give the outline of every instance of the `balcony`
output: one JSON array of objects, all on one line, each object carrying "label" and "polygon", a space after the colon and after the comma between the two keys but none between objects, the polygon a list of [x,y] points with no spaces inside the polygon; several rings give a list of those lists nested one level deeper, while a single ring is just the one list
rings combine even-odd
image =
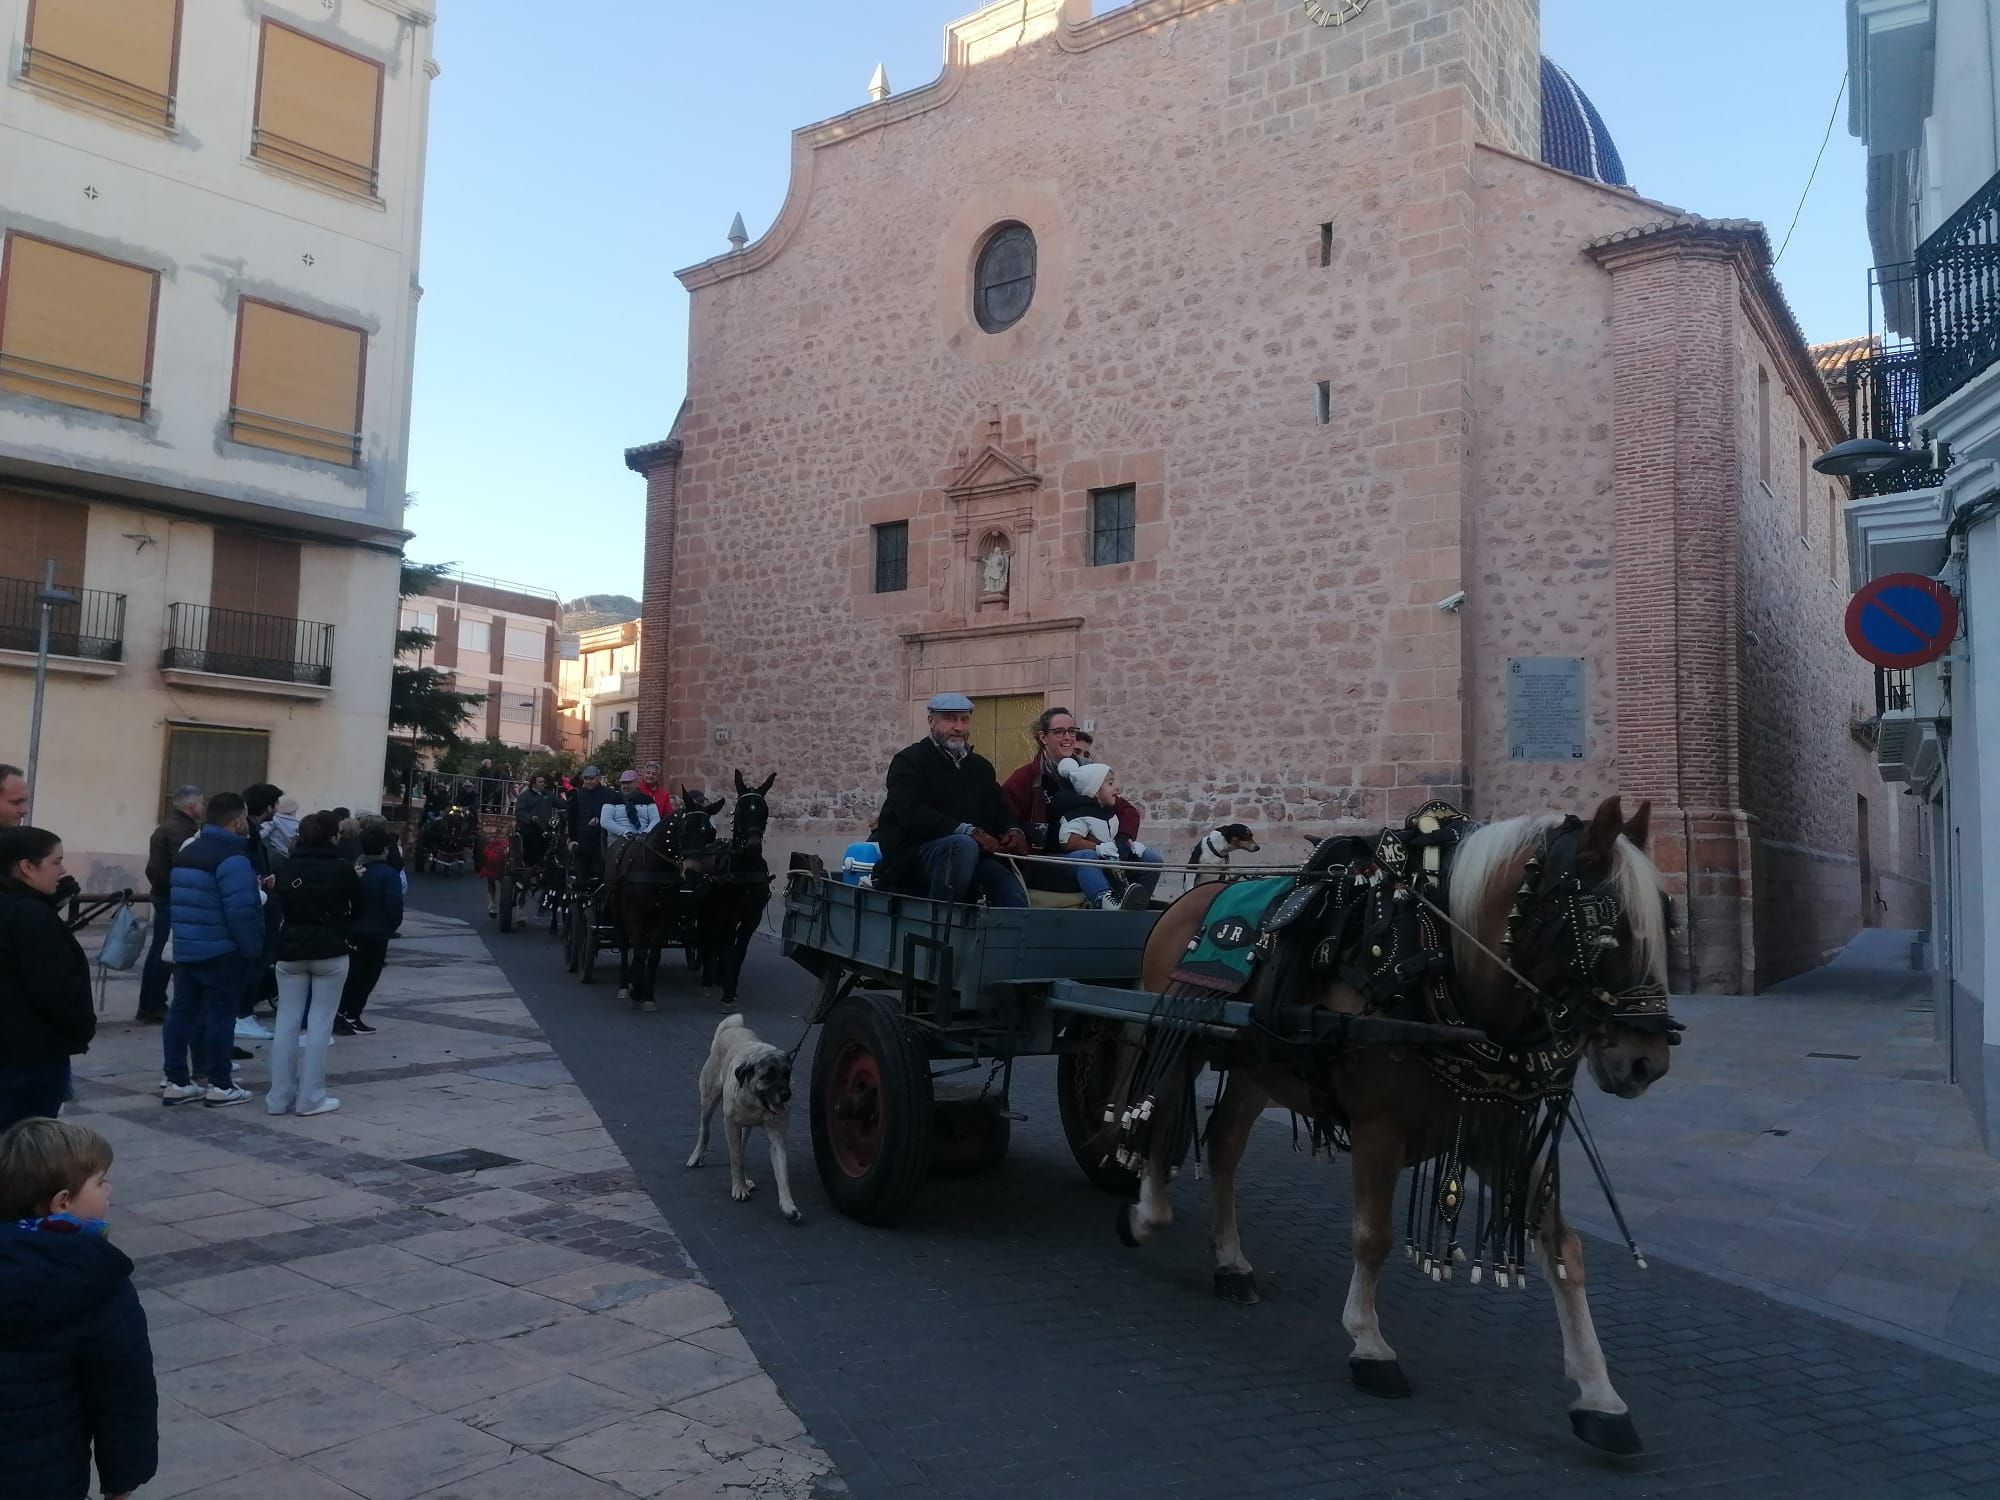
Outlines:
[{"label": "balcony", "polygon": [[[95,590],[69,589],[76,602],[55,607],[51,614],[50,653],[56,670],[91,676],[111,676],[123,655],[125,595]],[[0,577],[0,658],[8,665],[31,665],[39,649],[42,610],[36,599],[42,585],[36,580]]]},{"label": "balcony", "polygon": [[1970,383],[2000,359],[2000,174],[1994,175],[1918,247],[1915,265],[1918,343],[1921,358],[1920,409],[1928,411]]},{"label": "balcony", "polygon": [[177,685],[226,689],[295,698],[325,698],[330,690],[333,625],[186,603],[170,605],[166,641],[161,660],[162,679]]},{"label": "balcony", "polygon": [[[1920,408],[1920,351],[1912,347],[1895,351],[1868,355],[1850,360],[1845,368],[1848,400],[1848,431],[1852,436],[1873,438],[1908,448],[1916,442],[1915,422]],[[1945,470],[1912,465],[1904,468],[1852,477],[1852,493],[1858,498],[1930,489],[1942,484]]]}]

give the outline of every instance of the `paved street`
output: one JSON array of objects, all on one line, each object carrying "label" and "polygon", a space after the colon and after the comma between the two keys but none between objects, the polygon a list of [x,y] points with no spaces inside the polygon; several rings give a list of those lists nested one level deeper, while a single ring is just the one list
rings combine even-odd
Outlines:
[{"label": "paved street", "polygon": [[[2000,1482],[2000,1376],[1655,1256],[1647,1273],[1603,1241],[1592,1246],[1593,1305],[1615,1377],[1650,1447],[1643,1459],[1619,1462],[1579,1446],[1568,1434],[1559,1340],[1545,1289],[1436,1288],[1397,1267],[1384,1284],[1385,1326],[1418,1390],[1411,1402],[1372,1402],[1349,1387],[1338,1311],[1346,1282],[1345,1173],[1292,1152],[1289,1131],[1267,1124],[1244,1165],[1244,1236],[1267,1299],[1249,1310],[1212,1300],[1199,1187],[1185,1178],[1176,1192],[1186,1218],[1170,1240],[1136,1254],[1114,1241],[1111,1200],[1082,1182],[1062,1143],[1046,1063],[1017,1071],[1014,1146],[1005,1167],[983,1180],[935,1181],[900,1228],[871,1230],[832,1215],[808,1166],[796,1184],[807,1224],[788,1230],[768,1196],[732,1204],[721,1170],[686,1171],[695,1076],[717,1013],[670,964],[659,1015],[631,1014],[604,980],[588,989],[563,972],[555,943],[534,932],[502,938],[485,928],[502,967],[695,1262],[732,1308],[751,1349],[862,1500],[1052,1496],[1606,1495],[1935,1497],[1989,1495]],[[1720,1024],[1708,1059],[1697,1027],[1658,1098],[1629,1105],[1593,1096],[1591,1112],[1626,1200],[1654,1216],[1705,1169],[1673,1133],[1686,1127],[1671,1091],[1727,1089],[1739,1030]],[[802,976],[761,942],[752,958],[744,1010],[765,1037],[789,1047],[808,993]],[[423,882],[413,897],[437,911],[484,919],[475,883]],[[1804,1226],[1784,1224],[1787,1252],[1810,1262],[1829,1254]],[[1809,1110],[1792,1125],[1800,1146],[1833,1125],[1834,1110]],[[1823,1206],[1834,1217],[1850,1199],[1829,1179]],[[796,1120],[795,1153],[810,1158],[805,1121]],[[1697,1019],[1720,1011],[1716,1000],[1688,1008]]]},{"label": "paved street", "polygon": [[[159,1029],[129,1025],[137,988],[131,977],[110,984],[98,1039],[79,1069],[77,1118],[108,1135],[115,1145],[113,1238],[136,1259],[161,1384],[161,1474],[142,1494],[386,1500],[614,1500],[621,1496],[803,1500],[842,1493],[823,1455],[762,1373],[723,1301],[702,1279],[480,942],[460,921],[412,913],[370,1011],[379,1034],[335,1041],[330,1078],[343,1110],[309,1119],[267,1117],[259,1100],[224,1110],[159,1105]],[[245,1083],[262,1092],[262,1058],[241,1066]],[[483,1167],[450,1155],[486,1152]]]}]

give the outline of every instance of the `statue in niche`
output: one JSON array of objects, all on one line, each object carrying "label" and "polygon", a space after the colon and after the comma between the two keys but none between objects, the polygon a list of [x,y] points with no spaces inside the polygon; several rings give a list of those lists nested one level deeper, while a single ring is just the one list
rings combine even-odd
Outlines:
[{"label": "statue in niche", "polygon": [[1004,535],[992,533],[984,540],[980,560],[980,593],[982,602],[994,600],[1005,601],[1008,595],[1011,566],[1011,550]]}]

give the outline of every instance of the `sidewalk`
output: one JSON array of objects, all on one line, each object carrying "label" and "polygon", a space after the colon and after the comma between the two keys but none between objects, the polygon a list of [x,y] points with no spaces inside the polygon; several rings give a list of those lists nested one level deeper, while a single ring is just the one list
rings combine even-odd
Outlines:
[{"label": "sidewalk", "polygon": [[[149,1316],[161,1392],[161,1472],[144,1497],[412,1500],[611,1500],[623,1496],[805,1500],[847,1492],[745,1344],[724,1301],[707,1286],[476,934],[464,923],[412,911],[370,1010],[378,1035],[336,1040],[329,1074],[341,1111],[305,1120],[264,1113],[262,1056],[240,1068],[259,1098],[231,1109],[160,1105],[160,1031],[131,1025],[137,982],[114,976],[70,1113],[114,1142],[112,1238],[133,1257]],[[669,1089],[678,1126],[687,1090]]]},{"label": "sidewalk", "polygon": [[[1755,996],[1675,997],[1674,1012],[1688,1027],[1668,1078],[1632,1104],[1585,1089],[1578,1093],[1642,1250],[1992,1370],[2000,1370],[2000,1163],[1982,1149],[1965,1100],[1947,1078],[1944,1048],[1933,1039],[1930,976],[1906,968],[1910,934],[1869,931],[1830,964]],[[1579,1225],[1615,1241],[1616,1229],[1579,1152],[1566,1157],[1566,1205]]]}]

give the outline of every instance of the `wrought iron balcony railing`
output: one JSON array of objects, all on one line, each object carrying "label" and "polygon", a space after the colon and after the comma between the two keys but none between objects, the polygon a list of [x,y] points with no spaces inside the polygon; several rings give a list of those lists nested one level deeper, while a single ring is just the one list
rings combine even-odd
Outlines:
[{"label": "wrought iron balcony railing", "polygon": [[326,687],[330,686],[333,625],[186,603],[170,605],[166,645],[162,655],[161,667]]},{"label": "wrought iron balcony railing", "polygon": [[[1850,359],[1845,369],[1848,399],[1848,430],[1853,437],[1867,437],[1908,447],[1916,443],[1915,421],[1920,408],[1920,352],[1912,347],[1900,350]],[[1855,497],[1874,496],[1933,488],[1943,483],[1944,471],[1914,464],[1898,470],[1853,476],[1852,486]]]},{"label": "wrought iron balcony railing", "polygon": [[[109,662],[122,661],[125,595],[95,590],[72,588],[76,603],[56,606],[51,617],[50,651],[53,655]],[[38,652],[42,609],[36,598],[42,586],[36,579],[0,578],[0,649],[29,652]]]},{"label": "wrought iron balcony railing", "polygon": [[1929,410],[1970,382],[2000,359],[2000,174],[1994,175],[1918,247],[1916,263],[1922,409]]},{"label": "wrought iron balcony railing", "polygon": [[1877,667],[1875,671],[1875,696],[1877,717],[1887,712],[1908,710],[1911,706],[1911,673],[1906,669],[1889,669]]}]

